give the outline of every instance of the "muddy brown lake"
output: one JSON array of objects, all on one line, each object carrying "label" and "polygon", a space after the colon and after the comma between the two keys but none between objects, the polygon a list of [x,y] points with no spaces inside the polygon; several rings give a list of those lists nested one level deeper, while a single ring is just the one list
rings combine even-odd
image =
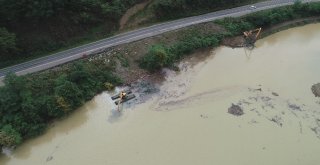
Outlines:
[{"label": "muddy brown lake", "polygon": [[[110,98],[110,94],[106,92],[99,95],[67,118],[57,122],[41,136],[27,141],[10,153],[0,158],[0,165],[130,165],[193,165],[197,164],[206,165],[218,164],[227,165],[303,165],[320,165],[320,99],[315,97],[311,91],[311,86],[320,82],[320,24],[312,24],[301,27],[294,28],[277,33],[258,41],[255,48],[251,50],[221,47],[206,53],[211,54],[203,60],[198,60],[195,56],[179,64],[180,72],[165,70],[165,81],[155,87],[160,89],[143,102],[138,102],[134,100],[123,107],[121,113],[116,112],[116,107]],[[228,113],[228,109],[233,104],[239,106],[243,110],[243,114],[238,116]]]}]

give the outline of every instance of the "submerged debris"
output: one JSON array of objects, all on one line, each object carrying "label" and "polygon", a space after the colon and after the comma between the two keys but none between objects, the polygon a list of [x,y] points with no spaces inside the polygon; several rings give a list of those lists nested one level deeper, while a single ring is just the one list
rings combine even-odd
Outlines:
[{"label": "submerged debris", "polygon": [[288,102],[288,106],[291,110],[295,110],[302,111],[301,107],[295,104]]},{"label": "submerged debris", "polygon": [[52,160],[53,158],[53,156],[49,156],[49,158],[48,156],[46,160],[47,162]]},{"label": "submerged debris", "polygon": [[228,113],[232,114],[236,116],[240,116],[244,114],[244,113],[242,109],[239,105],[232,104],[230,108],[228,108]]},{"label": "submerged debris", "polygon": [[279,94],[275,92],[272,92],[272,95],[275,96],[279,96]]},{"label": "submerged debris", "polygon": [[262,92],[262,88],[255,88],[257,89],[253,88],[248,88],[249,91],[253,92],[258,91]]},{"label": "submerged debris", "polygon": [[275,123],[281,127],[282,127],[283,123],[282,118],[281,117],[276,115],[277,116],[275,116],[270,119],[269,120]]},{"label": "submerged debris", "polygon": [[316,97],[320,97],[320,83],[316,84],[314,84],[311,88],[312,91],[315,96]]},{"label": "submerged debris", "polygon": [[208,116],[206,115],[201,114],[200,117],[204,119],[208,118]]}]

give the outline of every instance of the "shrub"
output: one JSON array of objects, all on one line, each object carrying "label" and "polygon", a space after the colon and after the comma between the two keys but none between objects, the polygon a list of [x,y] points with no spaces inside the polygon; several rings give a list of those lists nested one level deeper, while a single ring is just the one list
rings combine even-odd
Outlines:
[{"label": "shrub", "polygon": [[3,126],[0,130],[0,147],[3,146],[9,146],[7,147],[15,146],[21,143],[22,139],[20,135],[17,131],[13,129],[11,125],[7,125]]},{"label": "shrub", "polygon": [[201,48],[205,48],[211,46],[218,46],[223,36],[223,35],[212,34],[207,36],[203,34],[199,34],[198,32],[190,32],[192,33],[187,33],[183,38],[176,43],[170,46],[158,45],[152,45],[148,52],[140,61],[140,66],[152,72],[153,72],[167,66],[172,66],[173,63],[178,60],[182,58],[183,56],[188,54],[197,49]]},{"label": "shrub", "polygon": [[154,45],[150,47],[148,52],[146,56],[143,57],[140,64],[141,66],[142,67],[152,72],[162,68],[163,67],[168,65],[172,59],[171,55],[169,55],[169,51],[168,50],[165,46],[161,45]]}]

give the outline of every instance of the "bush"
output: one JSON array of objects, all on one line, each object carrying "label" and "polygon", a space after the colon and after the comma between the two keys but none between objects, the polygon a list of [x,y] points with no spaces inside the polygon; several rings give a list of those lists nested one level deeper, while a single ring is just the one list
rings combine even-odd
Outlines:
[{"label": "bush", "polygon": [[187,34],[180,40],[176,43],[170,46],[158,45],[152,45],[148,52],[140,61],[140,66],[143,68],[147,69],[149,71],[153,72],[167,66],[172,66],[172,64],[176,61],[180,59],[185,55],[190,53],[195,50],[201,48],[206,48],[212,46],[218,46],[223,36],[223,35],[212,34],[207,36],[202,34],[199,34],[196,30],[195,32],[191,32]]},{"label": "bush", "polygon": [[15,146],[21,143],[22,139],[20,135],[17,131],[13,129],[11,125],[7,125],[3,126],[0,130],[0,149],[3,146],[9,146],[7,147]]},{"label": "bush", "polygon": [[2,59],[6,57],[10,57],[10,55],[15,54],[17,52],[16,41],[16,37],[14,33],[10,33],[6,28],[0,27],[0,59]]},{"label": "bush", "polygon": [[[40,56],[64,48],[77,45],[90,40],[96,40],[111,34],[113,31],[118,29],[119,20],[126,10],[134,5],[144,0],[57,0],[53,1],[49,0],[25,0],[21,1],[9,0],[0,0],[0,67],[4,67],[9,65],[16,64],[18,60],[26,60],[31,57]],[[11,57],[14,53],[20,56]],[[19,51],[16,52],[17,47]]]},{"label": "bush", "polygon": [[143,57],[140,64],[142,65],[140,66],[152,72],[160,69],[163,67],[168,65],[172,59],[172,57],[170,57],[168,49],[165,46],[161,45],[154,45],[150,47],[148,52],[146,56]]}]

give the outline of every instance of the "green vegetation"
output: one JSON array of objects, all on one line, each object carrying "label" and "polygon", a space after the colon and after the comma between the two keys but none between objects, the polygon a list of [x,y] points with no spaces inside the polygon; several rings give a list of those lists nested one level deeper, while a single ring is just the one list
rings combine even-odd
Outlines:
[{"label": "green vegetation", "polygon": [[141,59],[140,64],[141,67],[148,70],[152,72],[161,69],[162,67],[171,66],[175,62],[181,59],[183,56],[188,54],[197,49],[202,48],[203,48],[218,46],[220,42],[224,35],[225,34],[212,34],[208,35],[200,33],[196,30],[186,34],[185,36],[174,44],[170,46],[161,45],[159,44],[151,46],[148,53]]},{"label": "green vegetation", "polygon": [[17,52],[16,41],[16,37],[14,33],[9,33],[6,28],[0,28],[0,59],[5,58],[7,55],[11,54],[15,54]]},{"label": "green vegetation", "polygon": [[252,3],[258,2],[260,0],[227,0],[229,1],[223,0],[156,0],[154,4],[152,6],[155,15],[158,20],[165,20],[184,17],[193,15],[197,15],[209,12],[225,9]]},{"label": "green vegetation", "polygon": [[179,40],[174,44],[170,46],[162,45],[155,45],[151,46],[149,51],[140,61],[140,66],[152,72],[160,69],[163,67],[171,66],[174,62],[180,59],[185,55],[188,54],[197,49],[202,48],[218,46],[220,42],[224,37],[229,36],[233,36],[240,35],[244,31],[260,27],[266,28],[279,23],[296,19],[309,17],[316,16],[320,16],[320,3],[309,3],[303,4],[297,1],[294,5],[281,7],[269,10],[261,11],[238,18],[227,18],[220,20],[216,21],[216,23],[222,25],[228,32],[221,34],[201,34],[197,31],[186,34],[184,38]]},{"label": "green vegetation", "polygon": [[92,98],[98,93],[105,90],[105,84],[107,84],[109,88],[122,82],[115,76],[111,73],[112,68],[100,63],[90,63],[76,62],[64,70],[47,72],[31,76],[17,76],[12,74],[8,75],[5,80],[5,86],[0,87],[0,146],[13,146],[18,144],[23,140],[41,134],[52,120],[63,117],[79,107]]},{"label": "green vegetation", "polygon": [[295,4],[290,6],[286,6],[269,10],[262,11],[247,15],[243,17],[239,18],[228,18],[216,21],[216,23],[217,23],[223,26],[233,35],[238,35],[242,33],[243,31],[259,27],[267,28],[280,23],[291,20],[303,18],[315,16],[320,16],[320,4],[319,2],[315,3],[307,3],[303,4],[300,2],[296,2]]},{"label": "green vegetation", "polygon": [[121,66],[125,67],[129,67],[129,62],[127,58],[122,54],[120,53],[121,54],[117,54],[116,58],[120,61]]},{"label": "green vegetation", "polygon": [[[53,1],[47,0],[24,0],[20,1],[12,0],[0,0],[0,68],[18,63],[28,59],[47,54],[54,51],[85,43],[89,41],[97,40],[112,34],[114,31],[118,30],[118,21],[127,9],[144,0],[57,0]],[[3,39],[8,39],[9,36],[10,40],[3,42]],[[5,32],[7,37],[2,37]],[[15,51],[17,47],[20,51]]]},{"label": "green vegetation", "polygon": [[[16,37],[9,51],[4,51],[0,50],[0,68],[2,68],[19,63],[77,46],[101,39],[112,35],[118,32],[120,18],[125,12],[129,8],[138,3],[146,0],[57,0],[55,1],[41,0],[28,1],[0,0],[0,29],[5,29]],[[232,0],[230,1],[216,0],[154,0],[147,9],[147,17],[152,19],[148,22],[146,19],[145,24],[152,22],[158,22],[166,20],[200,14],[256,2],[261,0]]]}]

